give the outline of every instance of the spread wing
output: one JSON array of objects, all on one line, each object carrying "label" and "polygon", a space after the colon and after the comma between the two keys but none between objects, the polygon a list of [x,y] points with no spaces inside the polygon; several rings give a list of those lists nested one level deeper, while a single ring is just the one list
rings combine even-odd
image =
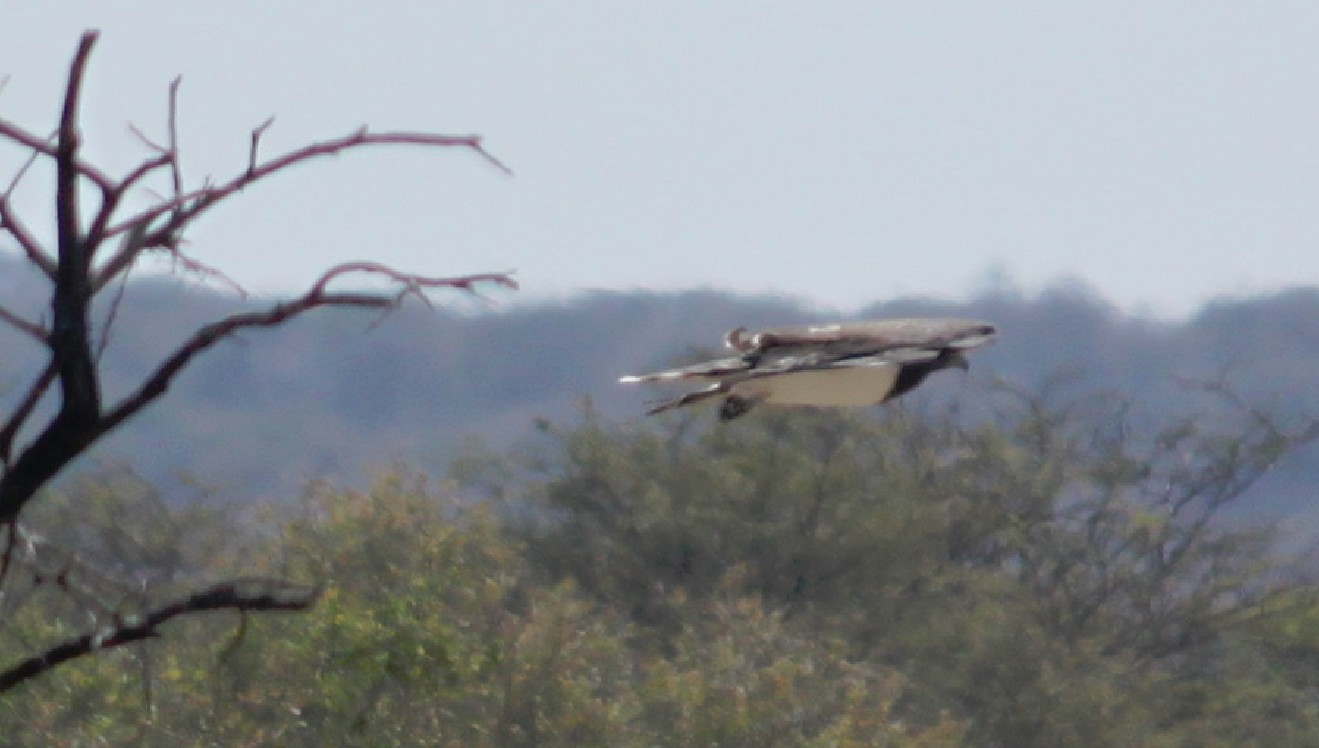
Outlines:
[{"label": "spread wing", "polygon": [[[705,370],[707,363],[639,377],[625,377],[621,381],[633,382],[646,381],[661,381],[675,379],[705,379],[709,384],[702,388],[672,399],[657,400],[646,413],[651,415],[736,392],[735,386],[752,381],[810,371],[841,370],[858,370],[870,367],[893,367],[893,361],[880,356],[861,356],[831,361],[823,361],[813,356],[784,356],[764,366],[747,367],[734,371],[720,370],[721,374],[712,374]],[[938,353],[930,353],[923,360],[937,359]]]},{"label": "spread wing", "polygon": [[710,361],[648,374],[623,376],[618,380],[623,383],[633,383],[686,380],[691,379],[717,379],[748,371],[754,364],[745,357],[740,356],[717,359]]},{"label": "spread wing", "polygon": [[728,333],[728,345],[743,351],[741,355],[648,374],[625,376],[619,380],[626,383],[688,380],[713,380],[732,383],[794,371],[830,368],[837,366],[873,365],[879,361],[906,364],[932,360],[944,349],[970,350],[990,342],[997,333],[993,324],[974,320],[919,318],[879,321],[781,327],[750,333],[740,329]]},{"label": "spread wing", "polygon": [[780,349],[808,349],[831,352],[841,357],[878,354],[893,350],[908,348],[922,350],[952,348],[965,350],[981,346],[991,341],[997,334],[996,326],[983,321],[963,319],[914,318],[903,319],[779,327],[748,334],[744,331],[729,332],[728,341],[748,353],[764,353]]}]

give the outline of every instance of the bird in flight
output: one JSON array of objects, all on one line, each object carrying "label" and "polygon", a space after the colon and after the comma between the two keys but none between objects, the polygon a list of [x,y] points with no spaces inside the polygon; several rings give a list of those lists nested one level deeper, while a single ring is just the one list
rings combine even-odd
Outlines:
[{"label": "bird in flight", "polygon": [[714,398],[723,398],[718,415],[723,422],[744,415],[759,404],[787,406],[861,406],[887,402],[916,388],[930,373],[947,368],[969,369],[965,354],[994,340],[998,329],[988,322],[962,319],[915,318],[778,327],[752,333],[741,327],[727,333],[725,343],[736,355],[687,366],[648,374],[623,376],[619,382],[629,383],[695,380],[710,383],[707,387],[655,405],[648,412],[648,416]]}]

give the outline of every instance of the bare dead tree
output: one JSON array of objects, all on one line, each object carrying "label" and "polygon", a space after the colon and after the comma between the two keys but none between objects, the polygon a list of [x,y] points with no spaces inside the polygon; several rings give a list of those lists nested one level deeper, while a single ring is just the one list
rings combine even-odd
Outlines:
[{"label": "bare dead tree", "polygon": [[[106,403],[102,397],[100,359],[122,285],[135,263],[148,253],[162,253],[190,271],[227,280],[219,269],[183,254],[183,235],[199,218],[254,183],[305,162],[373,145],[465,148],[503,172],[509,170],[483,148],[480,137],[408,132],[371,132],[365,127],[341,137],[313,143],[266,160],[260,155],[261,140],[270,120],[251,131],[248,162],[242,171],[225,180],[188,187],[182,177],[177,126],[178,78],[169,89],[167,138],[162,145],[133,128],[151,154],[118,178],[83,159],[79,114],[84,74],[98,33],[83,35],[70,68],[57,129],[47,138],[0,117],[0,142],[29,151],[29,157],[0,194],[0,233],[8,236],[51,287],[50,318],[30,319],[0,302],[0,324],[8,325],[48,352],[48,360],[0,423],[0,582],[20,564],[31,570],[35,551],[16,523],[23,508],[79,455],[165,394],[176,376],[198,356],[241,329],[274,327],[323,306],[392,310],[410,296],[428,303],[427,293],[445,289],[475,294],[482,283],[517,288],[509,272],[444,277],[416,275],[371,262],[350,262],[327,269],[303,294],[259,310],[233,314],[200,327],[164,357],[121,400]],[[221,583],[143,614],[112,619],[94,632],[55,647],[0,674],[0,692],[68,660],[106,648],[155,636],[160,625],[181,615],[208,610],[301,610],[315,602],[316,589],[275,580],[241,580]],[[16,212],[11,197],[30,166],[44,159],[54,167],[56,227],[54,246],[45,245]],[[131,211],[124,208],[126,196],[143,194],[146,179],[167,174],[171,191],[153,198],[148,208]],[[387,280],[392,288],[378,292],[335,290],[336,282],[350,276],[373,276]],[[90,317],[93,300],[108,289],[115,292],[96,342]],[[42,423],[40,403],[59,392],[58,408]],[[67,583],[69,576],[45,574],[57,584]]]}]

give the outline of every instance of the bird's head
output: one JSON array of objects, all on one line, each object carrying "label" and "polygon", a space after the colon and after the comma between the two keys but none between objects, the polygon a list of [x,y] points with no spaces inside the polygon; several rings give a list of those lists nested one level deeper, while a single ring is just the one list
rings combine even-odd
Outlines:
[{"label": "bird's head", "polygon": [[969,361],[965,355],[960,351],[955,349],[946,349],[943,356],[945,368],[956,368],[965,371],[969,371],[970,367]]}]

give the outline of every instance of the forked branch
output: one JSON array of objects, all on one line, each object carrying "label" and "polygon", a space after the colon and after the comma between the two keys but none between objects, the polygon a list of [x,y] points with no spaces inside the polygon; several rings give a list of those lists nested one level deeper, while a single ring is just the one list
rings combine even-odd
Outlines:
[{"label": "forked branch", "polygon": [[[14,186],[0,196],[0,226],[18,241],[30,262],[42,270],[53,283],[51,323],[48,328],[0,306],[0,321],[50,348],[50,364],[0,426],[0,523],[12,521],[34,494],[70,462],[103,436],[161,396],[192,359],[239,329],[275,326],[313,309],[329,306],[393,309],[410,296],[427,302],[426,293],[441,288],[475,294],[483,282],[516,288],[509,272],[454,277],[434,277],[412,274],[371,262],[346,263],[327,270],[304,295],[260,311],[235,314],[202,327],[151,370],[136,390],[116,404],[103,405],[100,394],[99,355],[114,317],[108,317],[99,346],[93,343],[89,315],[92,300],[112,279],[123,278],[143,251],[167,251],[185,269],[212,277],[227,278],[221,270],[180,252],[183,233],[200,216],[253,183],[304,162],[375,144],[468,148],[505,173],[509,169],[485,150],[479,137],[407,132],[372,133],[364,128],[343,137],[310,144],[265,161],[259,160],[261,139],[270,121],[252,131],[248,168],[228,180],[189,191],[183,185],[178,136],[178,78],[171,83],[168,102],[168,135],[163,146],[138,133],[152,153],[118,181],[82,161],[78,111],[87,62],[98,35],[92,31],[83,36],[70,68],[57,130],[53,138],[42,138],[0,119],[0,137],[31,150],[31,160],[52,158],[56,169],[57,247],[45,249],[12,212],[9,198]],[[168,169],[173,192],[141,212],[125,217],[119,215],[126,195],[162,169]],[[17,441],[45,394],[57,388],[61,396],[58,413],[24,446]],[[330,284],[346,276],[364,274],[387,278],[392,288],[378,292],[331,291]],[[100,202],[84,233],[80,212],[80,184],[88,181],[100,189]],[[97,255],[102,245],[113,238],[119,246],[106,258]],[[109,315],[118,306],[111,300]]]},{"label": "forked branch", "polygon": [[[165,393],[173,380],[195,357],[241,329],[278,326],[306,312],[323,307],[349,307],[383,309],[395,309],[410,295],[426,300],[423,291],[447,288],[475,294],[480,284],[491,284],[513,289],[518,287],[511,273],[490,273],[444,278],[435,278],[404,273],[376,263],[348,263],[329,269],[302,297],[279,303],[263,311],[238,313],[201,327],[171,354],[162,361],[137,390],[107,412],[100,424],[102,432],[111,430]],[[356,271],[384,275],[397,284],[399,290],[392,292],[333,292],[326,289],[332,280]],[[0,520],[4,517],[3,491],[0,491]]]},{"label": "forked branch", "polygon": [[[261,136],[272,121],[268,120],[253,131],[249,165],[246,171],[220,184],[209,185],[174,196],[127,218],[113,222],[97,239],[125,237],[118,250],[97,272],[94,283],[98,290],[123,271],[144,251],[176,248],[179,237],[186,227],[218,204],[258,181],[304,162],[370,146],[416,145],[434,147],[459,147],[471,150],[504,173],[511,174],[511,170],[485,149],[478,135],[457,136],[410,132],[371,133],[365,128],[345,136],[304,146],[262,163],[257,163]],[[103,226],[109,222],[108,214],[105,221],[99,215],[96,223]],[[158,156],[161,160],[171,155],[177,164],[177,153]]]},{"label": "forked branch", "polygon": [[94,633],[86,634],[55,646],[14,666],[0,674],[0,693],[59,665],[85,655],[158,636],[160,627],[174,618],[189,614],[218,610],[251,611],[299,611],[308,609],[319,596],[320,589],[271,579],[244,579],[221,583],[139,615],[126,616]]}]

